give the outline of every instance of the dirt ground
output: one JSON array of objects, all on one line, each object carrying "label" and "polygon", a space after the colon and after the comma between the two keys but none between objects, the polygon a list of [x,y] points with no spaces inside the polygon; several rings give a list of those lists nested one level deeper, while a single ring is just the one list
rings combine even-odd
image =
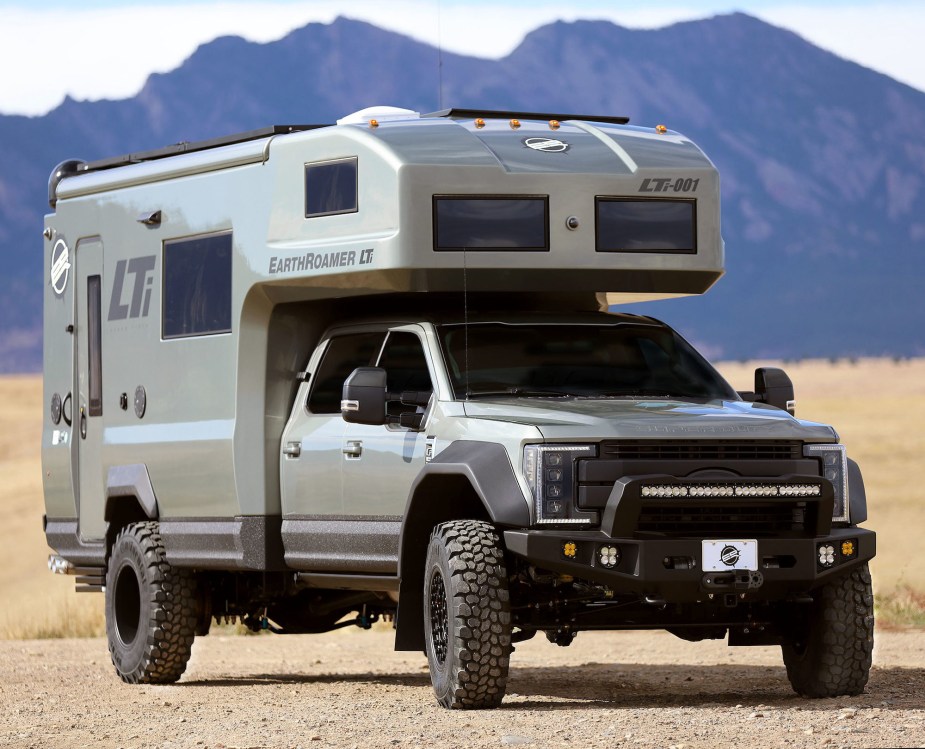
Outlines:
[{"label": "dirt ground", "polygon": [[306,747],[640,747],[683,748],[764,747],[920,747],[925,745],[925,632],[878,632],[871,680],[863,696],[806,701],[790,691],[778,648],[727,648],[722,642],[686,643],[664,633],[582,633],[570,648],[557,648],[540,637],[516,647],[506,701],[499,710],[475,712],[446,711],[435,704],[423,654],[393,652],[391,631],[377,628],[370,632],[352,630],[312,636],[210,636],[197,639],[188,671],[176,686],[129,686],[117,681],[103,639],[0,642],[0,746],[91,748]]}]

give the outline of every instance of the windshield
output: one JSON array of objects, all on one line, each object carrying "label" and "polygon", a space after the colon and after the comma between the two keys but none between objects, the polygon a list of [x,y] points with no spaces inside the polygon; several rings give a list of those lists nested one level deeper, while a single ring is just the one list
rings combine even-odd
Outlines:
[{"label": "windshield", "polygon": [[531,324],[476,323],[443,325],[438,328],[456,398],[502,395],[519,396],[650,397],[739,400],[737,394],[694,349],[670,329],[653,325],[625,323],[613,324]]}]

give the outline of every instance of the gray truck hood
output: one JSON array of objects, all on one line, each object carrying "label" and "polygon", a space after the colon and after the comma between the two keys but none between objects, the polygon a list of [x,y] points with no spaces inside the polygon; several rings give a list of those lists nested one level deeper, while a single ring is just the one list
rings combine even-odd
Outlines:
[{"label": "gray truck hood", "polygon": [[732,401],[712,401],[705,403],[651,399],[494,398],[467,401],[464,405],[466,416],[470,418],[535,425],[546,440],[598,440],[604,438],[703,438],[781,439],[832,442],[836,436],[831,426],[794,418],[785,412],[763,404]]}]

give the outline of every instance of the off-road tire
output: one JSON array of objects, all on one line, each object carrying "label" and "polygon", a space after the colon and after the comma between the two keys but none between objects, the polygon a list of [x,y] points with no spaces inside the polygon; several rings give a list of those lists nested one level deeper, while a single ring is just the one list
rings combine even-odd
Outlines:
[{"label": "off-road tire", "polygon": [[129,524],[118,534],[110,552],[106,580],[105,610],[107,635],[112,662],[120,678],[127,683],[172,683],[180,678],[189,660],[197,626],[197,614],[195,578],[189,570],[173,568],[167,561],[157,521]]},{"label": "off-road tire", "polygon": [[499,536],[490,524],[472,519],[439,524],[432,533],[427,553],[424,580],[424,611],[425,645],[433,687],[439,704],[446,708],[463,709],[493,708],[499,706],[505,693],[511,648],[511,620],[508,588],[503,549]]},{"label": "off-road tire", "polygon": [[796,637],[794,642],[781,646],[788,677],[794,690],[803,697],[822,698],[860,695],[868,680],[872,659],[874,621],[873,599],[870,574],[866,563],[814,591],[810,614],[801,634]]}]

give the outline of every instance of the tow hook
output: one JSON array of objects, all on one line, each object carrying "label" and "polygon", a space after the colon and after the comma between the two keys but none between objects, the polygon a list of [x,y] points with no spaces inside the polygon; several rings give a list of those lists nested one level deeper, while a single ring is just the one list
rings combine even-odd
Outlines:
[{"label": "tow hook", "polygon": [[570,645],[575,638],[576,634],[568,625],[558,627],[555,631],[550,630],[546,632],[547,639],[551,642],[561,647],[566,647]]}]

